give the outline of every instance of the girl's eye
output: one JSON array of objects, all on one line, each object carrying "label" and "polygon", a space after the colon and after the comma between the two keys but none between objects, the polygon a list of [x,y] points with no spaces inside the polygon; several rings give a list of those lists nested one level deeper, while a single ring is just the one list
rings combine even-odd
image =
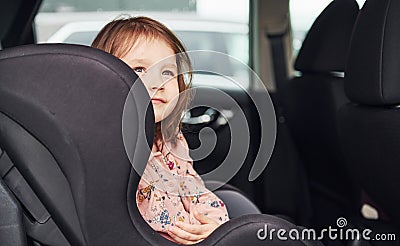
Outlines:
[{"label": "girl's eye", "polygon": [[134,71],[139,74],[145,73],[145,68],[143,67],[136,67],[132,69],[134,70]]},{"label": "girl's eye", "polygon": [[167,78],[171,78],[175,76],[175,73],[173,71],[169,70],[166,70],[162,72],[162,75]]}]

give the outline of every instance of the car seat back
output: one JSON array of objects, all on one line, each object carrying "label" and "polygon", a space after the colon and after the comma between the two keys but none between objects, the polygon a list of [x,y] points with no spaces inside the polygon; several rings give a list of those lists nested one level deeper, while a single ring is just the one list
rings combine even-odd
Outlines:
[{"label": "car seat back", "polygon": [[[131,69],[118,59],[107,53],[87,47],[68,45],[32,45],[4,50],[0,54],[0,147],[3,151],[1,173],[2,178],[19,201],[24,210],[27,234],[37,242],[50,245],[111,245],[118,239],[141,243],[142,239],[138,234],[132,233],[135,229],[127,208],[127,188],[131,169],[131,165],[122,140],[122,125],[123,109],[131,88],[137,78]],[[144,125],[138,123],[145,118],[146,104],[148,95],[143,85],[136,87],[131,98],[134,103],[129,113],[133,123],[129,128],[130,134],[129,147],[134,151],[139,151],[137,155],[132,152],[131,157],[136,163],[147,163],[150,151],[143,137]],[[147,129],[152,137],[152,129]]]},{"label": "car seat back", "polygon": [[400,102],[400,51],[399,47],[400,41],[400,24],[398,16],[400,9],[400,1],[380,0],[367,0],[362,8],[355,27],[352,39],[346,73],[345,89],[351,103],[343,106],[339,113],[340,135],[349,168],[357,181],[369,196],[390,219],[399,226],[400,222],[400,212],[397,206],[400,201],[400,196],[398,190],[400,183],[398,178],[400,174],[400,157],[399,153],[400,141],[400,112],[398,106]]},{"label": "car seat back", "polygon": [[[109,54],[92,48],[73,45],[48,44],[27,46],[4,50],[0,54],[0,148],[1,194],[8,194],[3,185],[3,181],[16,198],[24,211],[27,234],[38,245],[177,245],[155,232],[143,219],[136,205],[136,192],[141,173],[147,163],[153,138],[154,118],[148,94],[142,83],[136,81],[137,77],[125,63]],[[267,228],[278,230],[302,229],[278,217],[260,214],[251,214],[237,217],[222,225],[199,245],[265,245],[265,241],[257,237],[257,233]],[[319,245],[319,241],[307,240],[278,240],[275,233],[269,245]],[[129,108],[124,107],[126,101],[130,101]]]},{"label": "car seat back", "polygon": [[298,148],[300,157],[306,168],[311,188],[310,192],[312,201],[314,224],[325,225],[335,221],[342,214],[347,211],[350,197],[354,197],[352,180],[347,174],[345,162],[338,138],[336,114],[340,107],[348,102],[344,89],[344,77],[345,65],[353,27],[359,11],[357,1],[335,0],[330,3],[317,18],[306,36],[295,62],[295,69],[300,72],[299,76],[292,78],[286,85],[283,91],[285,116],[295,143]]}]

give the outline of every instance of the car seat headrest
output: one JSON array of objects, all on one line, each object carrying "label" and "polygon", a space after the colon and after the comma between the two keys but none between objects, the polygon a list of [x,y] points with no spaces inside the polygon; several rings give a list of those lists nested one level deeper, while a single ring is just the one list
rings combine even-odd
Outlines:
[{"label": "car seat headrest", "polygon": [[346,64],[346,57],[349,46],[352,31],[359,9],[358,5],[355,1],[335,0],[328,5],[318,17],[308,32],[305,38],[296,60],[295,65],[295,69],[302,72],[343,72]]},{"label": "car seat headrest", "polygon": [[346,93],[350,100],[357,103],[371,105],[391,105],[400,103],[400,25],[400,19],[397,17],[400,10],[400,2],[387,0],[367,0],[360,12],[354,31],[351,44],[346,72],[345,87]]}]

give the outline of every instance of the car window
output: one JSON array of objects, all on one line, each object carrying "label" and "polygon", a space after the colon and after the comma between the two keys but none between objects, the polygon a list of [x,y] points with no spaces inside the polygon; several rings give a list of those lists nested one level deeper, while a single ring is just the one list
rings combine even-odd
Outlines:
[{"label": "car window", "polygon": [[78,31],[73,33],[72,33],[68,36],[67,36],[63,42],[65,43],[78,44],[88,44],[88,45],[92,43],[94,39],[98,32],[94,31],[84,31],[80,32]]},{"label": "car window", "polygon": [[[89,0],[76,1],[70,0],[44,0],[39,13],[35,20],[39,43],[48,42],[90,45],[101,28],[108,22],[122,15],[126,14],[131,16],[144,15],[157,19],[172,29],[183,42],[188,50],[205,50],[219,52],[235,58],[245,64],[249,64],[249,47],[248,8],[249,0],[219,0],[217,4],[213,1],[207,0],[179,0],[163,1],[149,0],[151,1],[123,0],[119,1]],[[235,76],[246,77],[248,72],[246,66],[233,62],[229,58],[222,61],[223,57],[219,56],[215,59],[210,59],[212,53],[198,56],[195,69],[200,70],[216,70],[227,76]],[[249,85],[248,81],[243,83],[245,87]],[[216,9],[216,5],[224,6]],[[242,15],[232,14],[236,12]]]},{"label": "car window", "polygon": [[[176,33],[186,45],[188,50],[211,50],[223,53],[228,54],[238,59],[247,64],[249,59],[248,56],[247,33],[237,34],[239,33],[203,32],[181,31],[177,31]],[[224,74],[230,76],[234,76],[241,69],[236,63],[226,62],[218,60],[210,60],[206,55],[201,57],[201,59],[198,63],[197,69],[206,70],[210,67],[210,61],[212,61],[214,67],[219,66],[220,68],[216,71],[220,71]],[[243,47],[243,49],[239,49],[236,47]]]}]

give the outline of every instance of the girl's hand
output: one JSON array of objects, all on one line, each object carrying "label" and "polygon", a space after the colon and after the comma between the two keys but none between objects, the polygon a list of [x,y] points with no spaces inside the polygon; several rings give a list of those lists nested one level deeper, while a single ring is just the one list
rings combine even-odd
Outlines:
[{"label": "girl's hand", "polygon": [[193,225],[188,223],[180,222],[176,222],[174,227],[170,227],[168,233],[173,239],[182,244],[194,244],[199,242],[203,240],[209,236],[219,225],[217,222],[196,211],[195,210],[194,216],[202,225]]}]

